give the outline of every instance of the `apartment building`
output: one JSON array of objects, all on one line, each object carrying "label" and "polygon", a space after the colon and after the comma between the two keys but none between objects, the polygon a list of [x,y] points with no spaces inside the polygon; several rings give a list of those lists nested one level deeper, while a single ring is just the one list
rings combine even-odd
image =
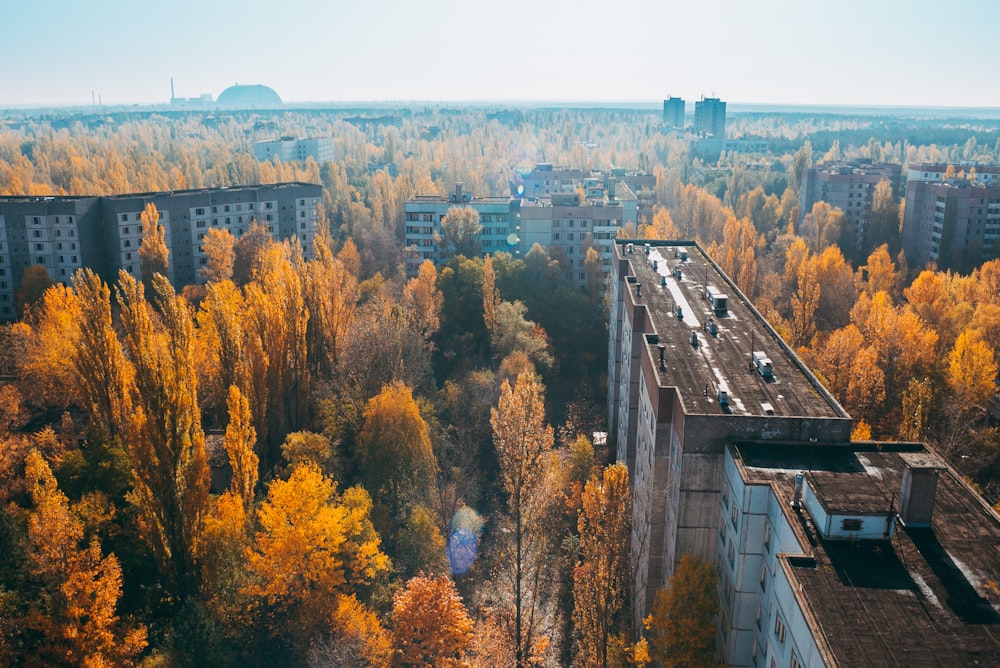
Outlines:
[{"label": "apartment building", "polygon": [[329,137],[305,138],[297,138],[286,136],[276,140],[259,141],[254,143],[253,147],[254,153],[258,160],[262,161],[278,160],[286,162],[303,162],[310,157],[320,164],[334,160],[334,146],[333,139]]},{"label": "apartment building", "polygon": [[875,189],[881,181],[887,180],[895,192],[899,192],[901,172],[901,166],[897,164],[875,163],[868,161],[838,161],[821,163],[807,170],[804,175],[800,198],[800,224],[818,201],[824,201],[832,207],[838,208],[845,214],[845,223],[853,228],[854,237],[860,245],[864,242],[872,207],[872,197]]},{"label": "apartment building", "polygon": [[683,99],[678,97],[669,96],[663,103],[663,122],[665,127],[676,129],[683,129],[685,122],[685,103]]},{"label": "apartment building", "polygon": [[725,140],[726,114],[726,103],[718,98],[704,98],[695,102],[694,129],[695,133],[702,136],[711,136],[717,139]]},{"label": "apartment building", "polygon": [[633,553],[636,566],[636,621],[647,613],[655,591],[665,584],[685,551],[712,562],[717,552],[718,519],[725,448],[729,441],[752,439],[776,442],[848,443],[852,427],[851,418],[724,273],[697,244],[616,240],[612,247],[607,398],[609,438],[618,460],[628,464],[633,484]]},{"label": "apartment building", "polygon": [[907,172],[906,201],[902,230],[903,249],[910,264],[917,267],[932,264],[939,268],[967,272],[987,261],[1000,257],[1000,191],[1000,166],[952,166],[951,170],[945,165],[911,164]]},{"label": "apartment building", "polygon": [[610,295],[608,397],[609,433],[619,461],[627,463],[632,478],[634,617],[637,622],[648,612],[655,590],[665,585],[685,551],[714,564],[718,575],[718,659],[731,666],[988,665],[1000,663],[1000,637],[993,631],[1000,622],[1000,518],[963,480],[922,444],[850,442],[852,419],[696,243],[634,240],[614,243]]},{"label": "apartment building", "polygon": [[141,263],[138,253],[142,235],[141,215],[147,204],[154,204],[159,214],[169,252],[168,277],[175,286],[203,283],[199,270],[207,261],[201,242],[209,228],[227,229],[237,238],[241,237],[255,220],[265,225],[276,240],[297,237],[307,259],[311,257],[313,242],[318,231],[318,208],[322,195],[322,185],[301,183],[275,184],[132,194],[98,197],[0,197],[0,319],[16,319],[15,296],[26,267],[34,265],[45,266],[53,281],[66,282],[78,268],[89,267],[111,283],[121,268],[138,277],[141,273]]},{"label": "apartment building", "polygon": [[564,267],[573,280],[582,286],[586,281],[584,266],[587,250],[592,247],[598,250],[606,274],[610,268],[612,243],[621,226],[638,220],[642,203],[625,180],[636,182],[645,198],[652,192],[655,179],[650,176],[620,172],[595,173],[540,164],[524,183],[526,192],[545,193],[518,197],[476,197],[459,182],[448,196],[415,196],[404,205],[407,274],[414,277],[424,259],[441,266],[450,259],[449,250],[440,246],[441,221],[452,207],[470,207],[478,212],[482,229],[479,240],[482,253],[507,252],[523,258],[536,243],[547,250],[555,248],[565,256]]},{"label": "apartment building", "polygon": [[720,606],[718,644],[723,662],[730,666],[767,667],[1000,665],[1000,637],[994,632],[1000,622],[1000,593],[995,584],[1000,573],[1000,518],[959,476],[921,443],[778,444],[753,441],[726,445],[715,562]]}]

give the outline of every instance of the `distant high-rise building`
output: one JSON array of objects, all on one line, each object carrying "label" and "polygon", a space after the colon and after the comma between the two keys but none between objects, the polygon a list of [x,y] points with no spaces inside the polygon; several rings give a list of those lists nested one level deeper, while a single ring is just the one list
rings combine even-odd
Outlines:
[{"label": "distant high-rise building", "polygon": [[907,261],[914,267],[932,263],[941,269],[969,271],[986,261],[1000,257],[1000,187],[1000,166],[967,166],[941,164],[910,164],[908,171],[902,238]]},{"label": "distant high-rise building", "polygon": [[669,96],[663,103],[663,121],[665,126],[672,128],[682,129],[684,127],[685,115],[685,103],[683,99],[678,97]]},{"label": "distant high-rise building", "polygon": [[697,134],[705,136],[710,135],[718,139],[725,139],[726,103],[718,98],[704,98],[695,103],[695,110],[694,127]]}]

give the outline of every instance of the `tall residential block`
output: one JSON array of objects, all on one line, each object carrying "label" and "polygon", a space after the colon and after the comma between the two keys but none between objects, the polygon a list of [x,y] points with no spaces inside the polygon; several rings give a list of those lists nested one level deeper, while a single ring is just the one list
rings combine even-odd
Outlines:
[{"label": "tall residential block", "polygon": [[695,242],[619,240],[614,243],[610,292],[608,392],[609,435],[619,461],[627,463],[632,481],[634,618],[638,623],[649,610],[656,589],[666,586],[684,552],[711,563],[718,575],[717,660],[725,665],[752,668],[772,666],[812,667],[870,665],[1000,665],[1000,550],[1000,516],[923,443],[851,442],[852,419],[704,251]]},{"label": "tall residential block", "polygon": [[1000,257],[1000,186],[1000,166],[952,166],[949,172],[948,165],[910,164],[907,172],[906,203],[902,228],[903,247],[908,261],[912,266],[923,266],[929,263],[939,268],[968,272],[985,262]]},{"label": "tall residential block", "polygon": [[683,129],[685,121],[685,103],[683,99],[678,97],[669,96],[663,103],[663,123],[667,128]]},{"label": "tall residential block", "polygon": [[703,98],[695,103],[694,129],[697,134],[703,136],[711,136],[717,139],[725,140],[726,114],[726,103],[718,98]]}]

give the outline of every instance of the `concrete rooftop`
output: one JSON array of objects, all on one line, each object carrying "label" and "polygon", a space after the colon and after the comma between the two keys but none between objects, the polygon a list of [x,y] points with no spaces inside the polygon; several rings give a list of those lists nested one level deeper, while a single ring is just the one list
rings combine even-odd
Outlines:
[{"label": "concrete rooftop", "polygon": [[[635,277],[628,287],[639,303],[648,307],[656,336],[646,338],[652,360],[659,360],[659,345],[663,345],[665,368],[657,370],[660,386],[677,386],[687,414],[717,414],[822,417],[848,417],[845,411],[727,278],[699,247],[689,242],[651,242],[647,255],[644,241],[616,243],[618,253],[629,260]],[[752,367],[752,351],[763,351],[771,361],[773,373],[768,379]],[[709,285],[727,297],[727,310],[713,310],[713,303],[705,296]],[[719,390],[726,392],[728,406],[719,401]]]}]

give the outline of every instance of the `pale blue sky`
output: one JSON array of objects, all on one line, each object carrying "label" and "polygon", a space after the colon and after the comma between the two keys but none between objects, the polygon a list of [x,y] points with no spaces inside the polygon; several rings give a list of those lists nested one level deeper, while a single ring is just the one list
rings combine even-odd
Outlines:
[{"label": "pale blue sky", "polygon": [[658,101],[671,94],[691,101],[712,93],[732,103],[827,104],[1000,107],[999,1],[991,0],[540,0],[511,2],[374,0],[199,0],[0,0],[0,105],[89,104],[94,90],[105,104],[167,103],[173,76],[177,96],[217,95],[232,83],[265,83],[288,102],[415,101]]}]

